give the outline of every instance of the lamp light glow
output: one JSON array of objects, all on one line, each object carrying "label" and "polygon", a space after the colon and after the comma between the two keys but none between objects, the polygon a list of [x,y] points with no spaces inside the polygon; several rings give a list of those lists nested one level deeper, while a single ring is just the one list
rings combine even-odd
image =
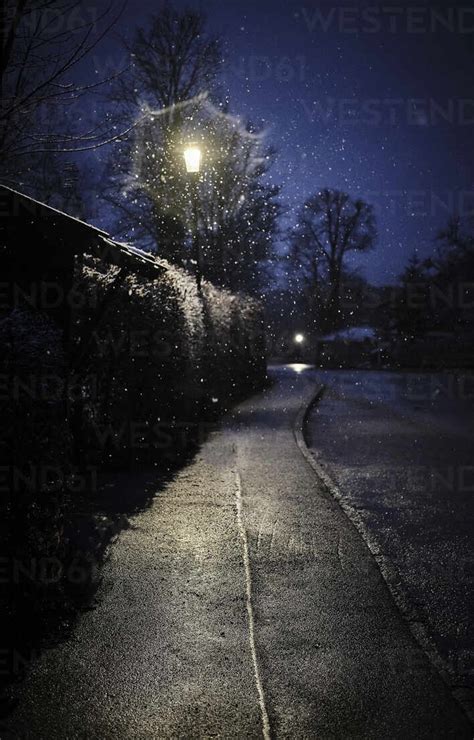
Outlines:
[{"label": "lamp light glow", "polygon": [[195,145],[190,145],[185,148],[184,152],[184,156],[186,167],[187,173],[199,173],[201,165],[202,155],[201,149]]}]

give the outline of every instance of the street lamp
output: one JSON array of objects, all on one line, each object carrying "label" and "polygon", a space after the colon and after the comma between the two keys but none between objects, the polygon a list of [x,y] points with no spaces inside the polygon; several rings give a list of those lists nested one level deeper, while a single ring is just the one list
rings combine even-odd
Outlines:
[{"label": "street lamp", "polygon": [[201,251],[198,230],[197,193],[197,183],[201,167],[202,157],[201,149],[195,144],[190,144],[185,147],[183,154],[187,173],[191,176],[191,194],[192,216],[193,248],[193,252],[196,265],[196,279],[198,290],[201,291],[202,271],[202,266]]},{"label": "street lamp", "polygon": [[292,358],[296,361],[300,360],[301,362],[302,356],[302,352],[303,344],[305,340],[305,336],[302,333],[298,332],[294,335],[293,339],[295,346],[292,353]]},{"label": "street lamp", "polygon": [[190,145],[185,148],[184,152],[184,156],[186,168],[188,174],[199,173],[201,165],[202,155],[201,149],[195,145]]}]

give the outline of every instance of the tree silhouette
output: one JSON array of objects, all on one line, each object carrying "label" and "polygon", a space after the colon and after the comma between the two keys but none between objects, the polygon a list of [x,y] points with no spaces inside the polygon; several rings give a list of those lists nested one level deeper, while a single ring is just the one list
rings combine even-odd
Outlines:
[{"label": "tree silhouette", "polygon": [[308,199],[300,210],[297,225],[291,234],[291,260],[304,282],[311,301],[312,316],[318,313],[319,329],[323,331],[339,327],[342,321],[341,304],[341,290],[344,274],[348,271],[347,254],[355,252],[367,252],[374,247],[376,236],[376,224],[372,206],[360,199],[355,199],[342,191],[325,188]]},{"label": "tree silhouette", "polygon": [[106,166],[104,196],[113,205],[117,215],[116,228],[117,237],[132,237],[150,249],[157,249],[160,255],[182,265],[185,258],[185,244],[187,224],[175,198],[187,189],[182,157],[183,119],[187,107],[181,104],[198,98],[201,93],[214,90],[221,63],[221,54],[219,41],[207,33],[205,16],[200,13],[188,10],[180,12],[166,6],[150,17],[145,27],[138,27],[130,41],[123,39],[123,45],[130,58],[130,64],[127,70],[115,80],[110,93],[111,113],[116,126],[123,129],[133,129],[133,133],[126,137],[112,150]]},{"label": "tree silhouette", "polygon": [[0,177],[2,182],[15,187],[20,186],[42,197],[41,179],[37,182],[37,170],[44,168],[48,155],[50,160],[46,165],[52,172],[60,154],[93,149],[116,139],[117,131],[110,128],[107,120],[102,120],[92,128],[85,125],[83,119],[85,99],[105,83],[104,79],[90,83],[78,83],[74,78],[75,70],[107,34],[117,19],[111,16],[112,3],[97,14],[93,9],[75,0],[4,0],[0,5]]},{"label": "tree silhouette", "polygon": [[[189,11],[179,12],[166,8],[152,18],[146,29],[138,29],[133,40],[127,47],[131,54],[132,63],[129,72],[117,81],[112,97],[118,107],[121,126],[128,126],[135,120],[133,132],[111,156],[106,173],[106,197],[114,205],[119,216],[116,235],[132,237],[172,262],[192,268],[191,231],[194,240],[199,239],[203,275],[218,285],[236,290],[256,292],[260,266],[269,253],[279,211],[278,188],[268,185],[265,178],[275,154],[266,146],[263,132],[254,130],[228,111],[228,106],[211,102],[210,93],[216,89],[221,60],[220,43],[206,32],[205,18],[201,14]],[[190,179],[185,170],[183,155],[185,145],[191,142],[198,144],[203,151],[203,167],[199,178]]]}]

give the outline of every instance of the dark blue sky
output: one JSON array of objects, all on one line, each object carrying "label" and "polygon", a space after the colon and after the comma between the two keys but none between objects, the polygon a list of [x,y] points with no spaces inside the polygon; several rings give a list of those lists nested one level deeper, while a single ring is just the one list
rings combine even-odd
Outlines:
[{"label": "dark blue sky", "polygon": [[[294,208],[322,186],[340,188],[365,197],[376,206],[380,234],[376,251],[359,262],[367,276],[375,282],[393,282],[414,248],[424,255],[432,251],[434,234],[453,208],[465,214],[474,211],[474,78],[473,74],[474,14],[472,3],[447,1],[442,4],[418,2],[405,3],[345,2],[291,2],[279,0],[202,0],[198,2],[175,2],[175,7],[197,6],[207,13],[210,30],[224,38],[227,67],[223,87],[229,93],[232,112],[267,124],[269,140],[280,152],[273,179],[283,186],[284,201],[290,206],[289,221],[295,218]],[[157,1],[137,0],[130,2],[119,24],[119,32],[127,32],[136,24],[146,23],[147,14],[157,8]],[[107,59],[116,52],[110,40],[95,55]]]}]

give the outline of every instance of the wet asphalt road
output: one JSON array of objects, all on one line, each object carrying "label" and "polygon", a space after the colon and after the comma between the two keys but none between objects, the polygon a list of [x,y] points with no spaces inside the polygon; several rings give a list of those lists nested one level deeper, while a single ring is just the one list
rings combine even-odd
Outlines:
[{"label": "wet asphalt road", "polygon": [[131,525],[111,548],[96,609],[83,615],[72,639],[42,654],[20,689],[20,704],[0,733],[0,738],[71,739],[80,738],[349,738],[468,738],[473,735],[464,715],[412,637],[362,539],[336,503],[324,491],[294,441],[293,424],[300,407],[312,396],[318,379],[313,370],[297,374],[293,368],[273,368],[274,387],[238,406],[203,446],[197,457],[157,494],[151,506],[131,519]]},{"label": "wet asphalt road", "polygon": [[318,375],[328,387],[323,399],[311,415],[309,427],[310,442],[319,460],[339,486],[343,499],[360,517],[380,552],[394,565],[408,597],[458,691],[474,706],[474,376],[354,371],[324,371]]}]

